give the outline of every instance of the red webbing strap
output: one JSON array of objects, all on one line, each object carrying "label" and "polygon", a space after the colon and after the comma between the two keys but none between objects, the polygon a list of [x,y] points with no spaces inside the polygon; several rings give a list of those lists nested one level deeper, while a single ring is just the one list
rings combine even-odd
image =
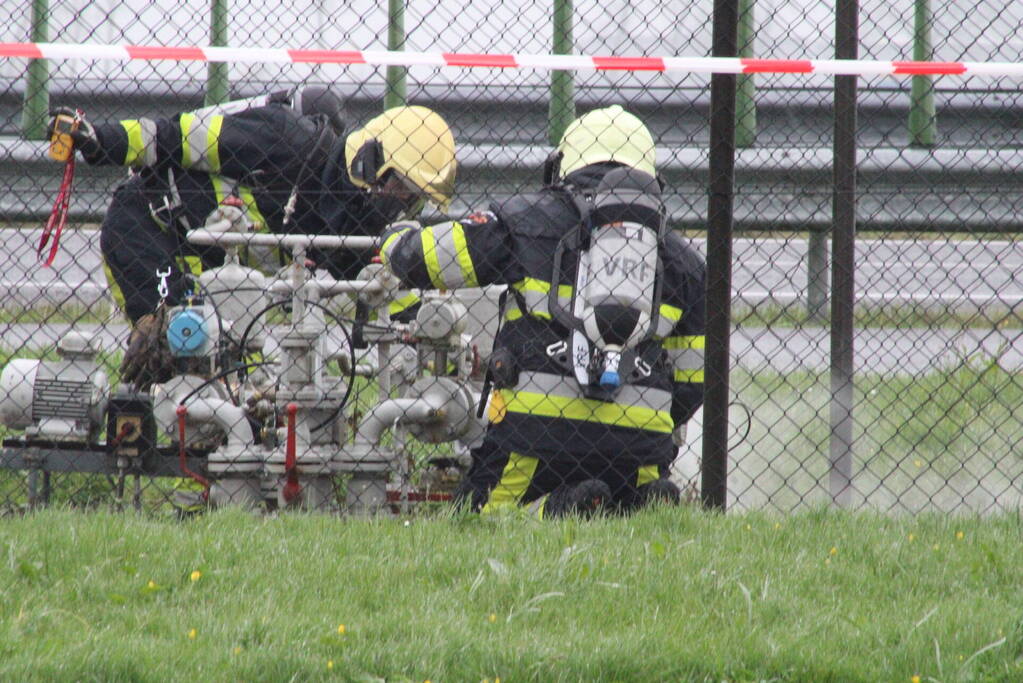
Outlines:
[{"label": "red webbing strap", "polygon": [[65,165],[62,181],[49,216],[47,223],[43,231],[37,251],[37,256],[41,256],[44,249],[49,241],[52,233],[52,244],[43,266],[48,268],[54,262],[59,246],[60,235],[66,223],[75,170],[75,155],[73,150]]}]

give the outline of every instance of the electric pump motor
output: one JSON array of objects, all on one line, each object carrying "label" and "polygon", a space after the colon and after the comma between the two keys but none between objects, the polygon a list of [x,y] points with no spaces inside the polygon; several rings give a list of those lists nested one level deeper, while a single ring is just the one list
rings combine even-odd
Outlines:
[{"label": "electric pump motor", "polygon": [[15,359],[9,362],[0,375],[0,423],[9,428],[25,430],[26,437],[58,441],[84,441],[95,442],[102,424],[109,393],[108,373],[95,362],[97,351],[92,335],[71,330],[56,344],[59,360]]}]

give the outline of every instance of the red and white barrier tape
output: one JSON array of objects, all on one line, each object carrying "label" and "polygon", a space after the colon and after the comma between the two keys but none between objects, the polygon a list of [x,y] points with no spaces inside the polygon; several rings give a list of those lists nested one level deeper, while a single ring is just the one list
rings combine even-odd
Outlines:
[{"label": "red and white barrier tape", "polygon": [[247,63],[290,63],[319,64],[496,68],[514,68],[548,70],[604,70],[695,73],[754,73],[876,76],[881,75],[973,75],[1023,77],[1023,63],[997,62],[937,62],[850,60],[794,60],[743,58],[685,57],[627,57],[538,54],[483,54],[461,53],[323,50],[268,48],[155,46],[110,45],[71,43],[0,43],[0,58],[33,58],[111,60],[117,61],[152,60]]}]

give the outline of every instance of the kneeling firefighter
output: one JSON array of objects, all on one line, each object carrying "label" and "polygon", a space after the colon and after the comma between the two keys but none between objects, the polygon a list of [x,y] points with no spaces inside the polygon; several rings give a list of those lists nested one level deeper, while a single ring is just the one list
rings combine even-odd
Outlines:
[{"label": "kneeling firefighter", "polygon": [[483,444],[473,452],[473,463],[460,492],[473,508],[486,513],[513,506],[533,506],[543,518],[572,513],[588,514],[605,507],[626,512],[654,499],[678,502],[680,490],[666,478],[676,451],[673,437],[703,402],[704,307],[705,263],[679,234],[667,230],[656,174],[654,139],[640,120],[617,105],[585,114],[568,127],[546,170],[545,186],[538,192],[516,196],[462,220],[425,227],[400,223],[386,229],[380,256],[406,286],[452,288],[507,284],[502,316],[488,370],[489,424]]},{"label": "kneeling firefighter", "polygon": [[[153,314],[193,290],[185,274],[222,264],[223,249],[190,245],[184,240],[188,229],[199,227],[226,198],[241,204],[255,228],[280,233],[339,235],[377,235],[392,220],[418,215],[427,200],[446,210],[452,194],[456,167],[453,136],[443,118],[427,108],[409,105],[390,109],[348,134],[341,100],[327,88],[309,87],[189,112],[159,119],[142,118],[92,125],[78,112],[64,110],[57,113],[76,117],[72,140],[87,162],[96,165],[125,165],[133,171],[116,189],[102,225],[101,249],[112,286],[134,328],[121,377],[141,390],[166,378],[170,364],[152,358],[165,345],[163,327]],[[310,250],[309,259],[338,278],[353,279],[373,255],[343,251]],[[412,295],[391,308],[396,316],[419,301]]]}]

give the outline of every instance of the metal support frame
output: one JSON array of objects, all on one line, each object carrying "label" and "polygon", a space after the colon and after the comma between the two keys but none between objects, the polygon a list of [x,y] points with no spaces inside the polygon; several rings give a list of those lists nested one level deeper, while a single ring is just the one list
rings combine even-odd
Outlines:
[{"label": "metal support frame", "polygon": [[[736,101],[736,76],[732,74],[714,74],[711,79],[711,101],[707,262],[705,383],[704,424],[702,463],[701,500],[706,507],[725,510],[727,499],[729,373],[729,351],[731,320],[731,279],[734,185]],[[737,49],[738,0],[715,0],[713,26],[713,57],[735,57]]]},{"label": "metal support frame", "polygon": [[[835,81],[833,227],[833,242],[831,326],[831,383],[829,463],[829,493],[834,504],[844,506],[850,502],[852,490],[854,386],[854,339],[856,203],[856,130],[857,76],[836,76]],[[836,59],[856,59],[858,54],[858,0],[838,0],[836,11]]]},{"label": "metal support frame", "polygon": [[[207,68],[207,82],[205,98],[205,106],[211,106],[228,101],[230,88],[229,64],[225,62],[211,62]],[[228,46],[228,0],[211,0],[210,29],[210,46]]]},{"label": "metal support frame", "polygon": [[[386,67],[386,85],[384,97],[384,109],[405,105],[407,101],[407,85],[406,81],[407,67],[396,65]],[[406,38],[404,22],[404,0],[388,0],[388,51],[403,51]]]},{"label": "metal support frame", "polygon": [[[551,71],[548,129],[549,141],[552,146],[557,146],[565,130],[575,117],[574,88],[574,71]],[[573,0],[554,0],[554,9],[552,19],[553,34],[552,39],[552,54],[571,54],[573,49]]]},{"label": "metal support frame", "polygon": [[[32,59],[28,65],[22,115],[22,132],[26,139],[42,140],[46,138],[46,131],[48,123],[49,99],[48,87],[49,77],[48,61],[44,59]],[[49,42],[49,0],[33,0],[31,14],[31,29],[30,34],[32,42]]]}]

